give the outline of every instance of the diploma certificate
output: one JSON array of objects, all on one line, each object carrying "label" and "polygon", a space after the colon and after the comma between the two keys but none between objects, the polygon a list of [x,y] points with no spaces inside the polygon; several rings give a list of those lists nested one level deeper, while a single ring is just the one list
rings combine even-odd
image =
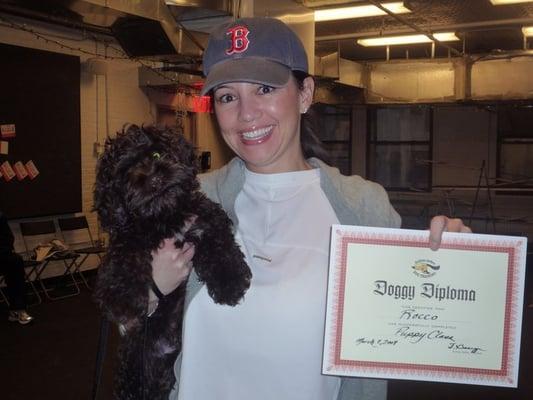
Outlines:
[{"label": "diploma certificate", "polygon": [[335,375],[434,381],[517,387],[527,240],[522,237],[470,234],[444,233],[440,249],[434,252],[428,248],[429,231],[359,227],[334,225],[332,231],[323,364],[323,374]]}]

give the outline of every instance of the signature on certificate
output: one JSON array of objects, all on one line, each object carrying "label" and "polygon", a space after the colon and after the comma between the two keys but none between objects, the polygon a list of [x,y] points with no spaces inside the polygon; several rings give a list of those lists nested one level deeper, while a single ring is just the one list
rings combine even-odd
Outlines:
[{"label": "signature on certificate", "polygon": [[402,342],[410,344],[418,344],[427,341],[438,343],[444,343],[447,348],[453,352],[461,353],[480,354],[486,350],[481,347],[463,343],[458,340],[455,335],[450,333],[448,329],[443,328],[435,328],[435,326],[425,326],[419,322],[437,322],[439,318],[439,314],[425,310],[420,311],[415,308],[407,307],[401,311],[398,319],[403,322],[396,324],[390,337],[381,337],[377,338],[367,337],[360,337],[354,340],[356,345],[367,345],[375,348],[385,346],[395,346]]}]

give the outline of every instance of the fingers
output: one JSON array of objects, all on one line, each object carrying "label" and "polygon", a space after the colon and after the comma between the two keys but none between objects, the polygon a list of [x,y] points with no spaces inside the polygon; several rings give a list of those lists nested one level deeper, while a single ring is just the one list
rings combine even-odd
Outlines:
[{"label": "fingers", "polygon": [[[172,238],[166,238],[160,243],[158,249],[165,251],[174,251],[175,249],[174,240],[176,239]],[[151,252],[154,253],[154,251]]]},{"label": "fingers", "polygon": [[186,263],[190,262],[194,256],[195,252],[195,246],[189,242],[185,242],[182,248],[180,256],[182,257],[182,261]]},{"label": "fingers", "polygon": [[465,226],[462,220],[457,218],[455,219],[450,219],[448,220],[447,229],[446,231],[452,232],[471,233],[471,229],[467,226]]},{"label": "fingers", "polygon": [[174,242],[174,238],[169,238],[162,241],[158,249],[152,252],[152,274],[154,282],[163,294],[167,294],[171,292],[181,284],[186,279],[190,272],[192,267],[192,258],[194,257],[195,247],[190,243],[185,243],[182,248],[176,248]]},{"label": "fingers", "polygon": [[433,217],[430,223],[430,231],[429,242],[431,250],[436,251],[440,246],[441,241],[442,237],[442,234],[446,229],[448,222],[448,218],[444,216],[437,216]]},{"label": "fingers", "polygon": [[180,250],[175,252],[176,256],[175,258],[176,264],[176,268],[179,269],[179,275],[185,277],[189,274],[192,268],[192,259],[195,253],[195,246],[187,241]]},{"label": "fingers", "polygon": [[195,222],[197,218],[197,215],[193,215],[187,219],[184,224],[180,232],[181,234],[185,234],[191,227]]},{"label": "fingers", "polygon": [[152,257],[163,256],[171,257],[172,259],[176,261],[185,254],[187,255],[187,261],[191,260],[194,253],[194,245],[188,242],[184,243],[181,248],[175,248],[175,238],[166,238],[159,244],[158,249],[151,252]]},{"label": "fingers", "polygon": [[465,226],[462,220],[458,218],[449,218],[445,216],[440,215],[432,218],[430,225],[430,231],[429,242],[431,250],[437,251],[440,246],[443,232],[451,232],[472,233],[471,229],[467,226]]}]

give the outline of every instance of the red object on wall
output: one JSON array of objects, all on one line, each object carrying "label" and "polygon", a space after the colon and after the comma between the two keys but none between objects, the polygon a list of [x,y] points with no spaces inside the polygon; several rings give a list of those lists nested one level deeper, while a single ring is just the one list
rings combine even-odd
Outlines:
[{"label": "red object on wall", "polygon": [[0,170],[2,171],[2,175],[5,181],[9,182],[11,179],[15,177],[15,173],[11,165],[8,161],[6,161],[0,165]]},{"label": "red object on wall", "polygon": [[0,125],[0,135],[2,139],[14,138],[16,135],[16,129],[15,124],[2,124],[4,125]]},{"label": "red object on wall", "polygon": [[28,175],[30,179],[34,179],[38,174],[39,176],[39,172],[34,163],[32,160],[29,160],[25,165]]},{"label": "red object on wall", "polygon": [[24,165],[21,161],[17,161],[13,166],[17,179],[20,181],[27,177],[28,175],[28,173]]},{"label": "red object on wall", "polygon": [[193,98],[193,111],[197,113],[208,113],[212,111],[211,100],[210,96],[201,96],[195,95]]}]

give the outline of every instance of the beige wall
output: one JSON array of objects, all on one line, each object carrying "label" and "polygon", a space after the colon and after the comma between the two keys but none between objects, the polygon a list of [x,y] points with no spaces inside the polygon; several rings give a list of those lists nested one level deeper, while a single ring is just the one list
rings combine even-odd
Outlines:
[{"label": "beige wall", "polygon": [[[54,41],[60,42],[63,46],[37,38],[35,34],[0,25],[0,42],[8,44],[72,55],[80,57],[81,66],[80,87],[82,191],[82,212],[87,215],[93,236],[97,237],[100,233],[97,226],[95,214],[91,212],[92,206],[92,196],[95,174],[96,156],[94,150],[95,143],[103,144],[107,133],[111,135],[118,130],[127,122],[140,124],[154,122],[153,106],[143,92],[139,89],[137,71],[139,64],[128,60],[107,60],[107,75],[95,75],[87,69],[86,60],[94,56],[82,53],[82,51],[104,55],[104,46],[92,40],[83,39],[80,33],[68,30],[9,17],[10,20],[26,24],[26,28],[31,29]],[[17,221],[12,221],[12,226],[17,238],[19,237]],[[23,243],[18,239],[15,244],[17,250],[23,250]],[[117,52],[108,49],[108,55],[118,56]],[[67,46],[82,50],[70,50]],[[112,46],[119,48],[118,43]]]},{"label": "beige wall", "polygon": [[[156,123],[158,106],[164,106],[174,110],[180,107],[175,101],[174,96],[169,99],[163,96],[155,96],[147,91],[139,88],[138,70],[140,63],[124,59],[110,59],[96,58],[103,61],[107,73],[95,75],[95,67],[90,60],[95,58],[94,54],[121,57],[125,57],[111,48],[121,49],[117,43],[112,43],[105,54],[104,44],[93,40],[84,39],[78,31],[9,17],[9,19],[34,31],[33,33],[0,25],[0,43],[8,44],[78,56],[81,63],[80,92],[82,190],[82,212],[87,216],[94,239],[106,236],[99,229],[96,216],[91,210],[93,205],[92,196],[97,158],[95,146],[101,148],[107,135],[112,135],[123,127],[124,123]],[[199,151],[211,151],[211,170],[221,167],[232,158],[233,154],[225,144],[219,134],[214,122],[213,115],[208,113],[196,113],[190,122],[196,126],[192,129],[195,133],[194,141]],[[10,222],[16,237],[15,248],[23,252],[24,247],[20,237],[17,219]],[[98,260],[95,258],[86,265],[93,267],[97,265]],[[50,268],[49,275],[55,274],[60,268]],[[51,40],[47,41],[37,38],[36,33]]]},{"label": "beige wall", "polygon": [[198,154],[204,151],[211,151],[211,170],[219,168],[226,164],[233,156],[233,152],[228,148],[221,136],[217,127],[214,114],[206,112],[191,113],[194,109],[191,96],[170,94],[165,92],[147,88],[146,92],[151,101],[155,104],[156,108],[177,111],[175,110],[184,109],[193,117],[185,120],[193,126],[184,126],[185,135],[193,143],[197,150]]},{"label": "beige wall", "polygon": [[196,144],[200,152],[203,151],[211,151],[211,170],[218,169],[227,163],[234,155],[232,151],[225,143],[217,128],[213,114],[205,113],[200,113],[195,115],[197,116],[197,121]]}]

